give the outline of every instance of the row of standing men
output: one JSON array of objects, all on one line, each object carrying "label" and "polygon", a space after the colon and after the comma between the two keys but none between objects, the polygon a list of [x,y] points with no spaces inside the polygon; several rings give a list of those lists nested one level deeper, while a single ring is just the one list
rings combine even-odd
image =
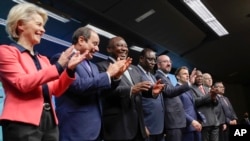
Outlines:
[{"label": "row of standing men", "polygon": [[[166,55],[162,55],[156,58],[156,52],[151,49],[146,48],[140,53],[138,66],[131,65],[132,59],[128,57],[128,49],[126,41],[121,37],[115,37],[109,40],[107,48],[109,55],[107,60],[95,64],[90,61],[95,53],[99,51],[99,35],[90,28],[82,27],[75,31],[72,38],[72,46],[63,52],[55,55],[49,60],[34,50],[34,46],[40,43],[47,17],[46,11],[30,3],[14,5],[8,16],[6,27],[8,33],[15,43],[9,45],[0,45],[0,75],[6,95],[1,120],[4,141],[92,141],[98,140],[113,141],[180,141],[184,140],[191,141],[219,141],[219,124],[226,123],[228,118],[230,123],[237,119],[232,113],[226,114],[229,109],[219,108],[220,103],[218,94],[222,92],[220,82],[210,89],[204,86],[202,90],[202,72],[195,69],[189,74],[187,66],[178,68],[175,75],[178,81],[177,87],[173,85],[167,77],[172,67],[171,59]],[[56,95],[56,113],[51,100],[51,95]],[[156,64],[158,69],[153,76],[152,72]]]}]

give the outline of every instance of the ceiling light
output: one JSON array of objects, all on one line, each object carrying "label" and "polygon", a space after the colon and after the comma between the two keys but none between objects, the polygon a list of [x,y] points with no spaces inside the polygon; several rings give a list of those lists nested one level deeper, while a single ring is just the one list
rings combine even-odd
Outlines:
[{"label": "ceiling light", "polygon": [[195,12],[209,27],[219,36],[223,36],[229,34],[228,32],[220,23],[212,14],[205,6],[200,0],[183,0],[185,4]]},{"label": "ceiling light", "polygon": [[138,46],[131,46],[130,49],[135,51],[140,52],[144,49]]},{"label": "ceiling light", "polygon": [[94,26],[90,24],[86,25],[86,27],[88,27],[95,31],[99,34],[110,39],[111,38],[112,38],[116,36],[112,34],[99,28]]},{"label": "ceiling light", "polygon": [[[66,23],[70,21],[69,19],[57,14],[45,9],[46,8],[42,8],[47,12],[48,16],[49,16],[55,19],[64,23]],[[17,4],[24,3],[30,3],[24,0],[11,0],[14,2],[19,3]],[[37,6],[39,6],[38,4]]]},{"label": "ceiling light", "polygon": [[[71,43],[60,39],[47,34],[45,34],[41,37],[44,39],[48,41],[50,41],[57,44],[67,47],[70,47],[72,44]],[[105,55],[97,52],[93,55],[95,56],[103,59],[107,59],[109,57]],[[0,19],[0,25],[6,26],[6,20],[5,20],[1,18]]]},{"label": "ceiling light", "polygon": [[140,22],[145,19],[149,17],[150,16],[156,12],[154,11],[156,10],[152,9],[148,11],[137,18],[135,20],[136,22]]}]

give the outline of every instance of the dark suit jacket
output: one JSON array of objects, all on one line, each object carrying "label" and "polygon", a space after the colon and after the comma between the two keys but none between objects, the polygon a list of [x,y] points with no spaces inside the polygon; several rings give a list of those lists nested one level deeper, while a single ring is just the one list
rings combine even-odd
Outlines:
[{"label": "dark suit jacket", "polygon": [[[101,129],[101,109],[100,90],[106,88],[110,88],[110,84],[109,79],[107,73],[100,73],[96,65],[90,62],[89,63],[91,69],[91,73],[88,69],[83,62],[76,67],[76,79],[71,85],[65,93],[65,94],[60,97],[55,98],[56,110],[59,122],[60,141],[72,141],[70,140],[79,141],[95,140],[99,136]],[[58,54],[51,58],[51,62],[58,60],[59,54]]]},{"label": "dark suit jacket", "polygon": [[[237,116],[233,108],[233,107],[228,98],[222,95],[218,97],[222,106],[222,108],[226,117],[226,122],[228,125],[230,121],[233,120],[238,120]],[[224,98],[226,101],[226,102],[223,100]]]},{"label": "dark suit jacket", "polygon": [[[141,100],[141,94],[135,95],[131,95],[131,87],[142,80],[138,72],[136,71],[135,66],[131,65],[128,70],[129,73],[133,82],[131,83],[128,78],[124,75],[122,75],[121,79],[118,86],[108,90],[104,90],[102,93],[103,99],[103,136],[104,140],[130,140],[136,137],[139,130],[144,138],[146,137],[145,126],[143,120],[143,114]],[[107,70],[108,65],[113,62],[109,58],[108,60],[100,62],[97,64],[100,71],[102,72]],[[112,80],[113,83],[116,80]]]},{"label": "dark suit jacket", "polygon": [[185,112],[187,124],[186,129],[185,127],[184,132],[191,132],[195,131],[195,129],[191,124],[193,120],[199,121],[203,120],[198,116],[198,112],[195,106],[194,101],[193,94],[191,90],[190,90],[186,92],[185,92],[181,95],[180,96],[181,101],[182,101]]},{"label": "dark suit jacket", "polygon": [[222,106],[223,102],[222,104],[222,99],[218,96],[219,94],[216,96],[217,101],[218,99],[218,104],[215,108],[215,110],[217,117],[219,121],[220,126],[221,125],[226,123],[226,117]]},{"label": "dark suit jacket", "polygon": [[207,122],[203,122],[202,125],[203,127],[210,126],[219,126],[219,121],[216,115],[216,111],[214,110],[217,105],[218,105],[218,101],[217,100],[215,101],[212,100],[210,94],[208,94],[209,90],[209,88],[204,86],[203,87],[206,94],[203,94],[199,88],[198,86],[194,85],[192,87],[193,94],[195,101],[195,105],[199,112],[200,112],[205,115],[206,121]]},{"label": "dark suit jacket", "polygon": [[[164,115],[165,117],[164,108],[164,103],[163,98],[161,93],[158,97],[154,98],[155,99],[144,97],[142,99],[143,108],[144,116],[144,120],[145,124],[150,132],[151,135],[156,135],[161,134],[163,133],[164,125]],[[148,81],[152,81],[156,82],[156,79],[154,75],[150,74],[151,79],[147,76],[146,75],[140,67],[137,67],[144,80]],[[152,79],[154,80],[151,80]]]},{"label": "dark suit jacket", "polygon": [[164,75],[161,71],[157,70],[155,75],[157,79],[161,79],[164,84],[165,84],[165,88],[162,93],[163,93],[165,108],[165,129],[170,130],[168,129],[182,128],[186,127],[186,119],[185,112],[183,106],[183,105],[179,96],[190,89],[189,85],[187,84],[175,86],[173,86],[169,79]]}]

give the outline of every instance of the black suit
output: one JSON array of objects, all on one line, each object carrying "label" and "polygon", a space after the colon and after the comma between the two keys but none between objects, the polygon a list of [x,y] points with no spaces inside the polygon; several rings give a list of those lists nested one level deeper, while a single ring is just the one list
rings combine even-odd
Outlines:
[{"label": "black suit", "polygon": [[[131,65],[128,70],[129,73],[133,82],[131,83],[127,77],[123,74],[118,86],[109,90],[103,91],[103,136],[104,140],[123,140],[140,141],[146,138],[145,126],[143,120],[143,114],[141,100],[141,94],[135,95],[131,95],[131,87],[142,80],[135,67],[135,66]],[[109,59],[105,61],[97,63],[100,71],[106,71],[108,65],[113,62]]]},{"label": "black suit", "polygon": [[188,84],[173,86],[171,82],[162,71],[157,70],[155,76],[157,79],[161,79],[162,81],[165,85],[166,86],[162,93],[164,98],[165,110],[165,128],[167,133],[166,134],[166,140],[169,141],[181,141],[182,137],[182,134],[181,129],[185,127],[186,127],[186,119],[185,112],[183,106],[183,105],[179,96],[180,95],[189,90],[190,90],[190,88]]}]

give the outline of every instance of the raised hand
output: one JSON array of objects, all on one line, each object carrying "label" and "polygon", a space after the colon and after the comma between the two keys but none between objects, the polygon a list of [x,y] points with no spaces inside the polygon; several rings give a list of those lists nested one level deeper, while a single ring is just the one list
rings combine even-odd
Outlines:
[{"label": "raised hand", "polygon": [[71,46],[63,52],[61,54],[58,60],[58,62],[62,67],[66,67],[71,56],[73,52],[74,46],[73,44],[72,46]]},{"label": "raised hand", "polygon": [[212,99],[215,100],[216,99],[216,95],[221,92],[220,91],[217,87],[211,87],[209,94],[210,94]]},{"label": "raised hand", "polygon": [[162,84],[161,79],[159,79],[153,86],[152,91],[154,96],[155,95],[156,96],[160,94],[164,88],[165,84]]},{"label": "raised hand", "polygon": [[68,65],[67,67],[69,67],[67,68],[72,70],[76,68],[75,67],[85,59],[86,59],[89,52],[89,50],[85,50],[85,53],[84,51],[81,55],[79,51],[77,51],[73,54],[72,55],[69,60]]},{"label": "raised hand", "polygon": [[194,84],[196,76],[196,68],[194,68],[191,73],[190,75],[190,79],[189,80],[191,84]]},{"label": "raised hand", "polygon": [[[128,57],[125,61],[124,65],[123,63],[122,65],[118,72],[117,73],[114,77],[116,78],[120,78],[122,76],[120,75],[124,75],[123,74],[129,67],[132,62],[132,58]],[[118,61],[121,61],[119,59],[118,57]]]},{"label": "raised hand", "polygon": [[108,67],[106,72],[111,76],[109,77],[119,78],[120,78],[120,77],[127,69],[132,62],[132,59],[130,58],[125,59],[127,60],[122,60],[118,59],[115,63],[111,64],[113,63],[110,63],[109,67]]}]

